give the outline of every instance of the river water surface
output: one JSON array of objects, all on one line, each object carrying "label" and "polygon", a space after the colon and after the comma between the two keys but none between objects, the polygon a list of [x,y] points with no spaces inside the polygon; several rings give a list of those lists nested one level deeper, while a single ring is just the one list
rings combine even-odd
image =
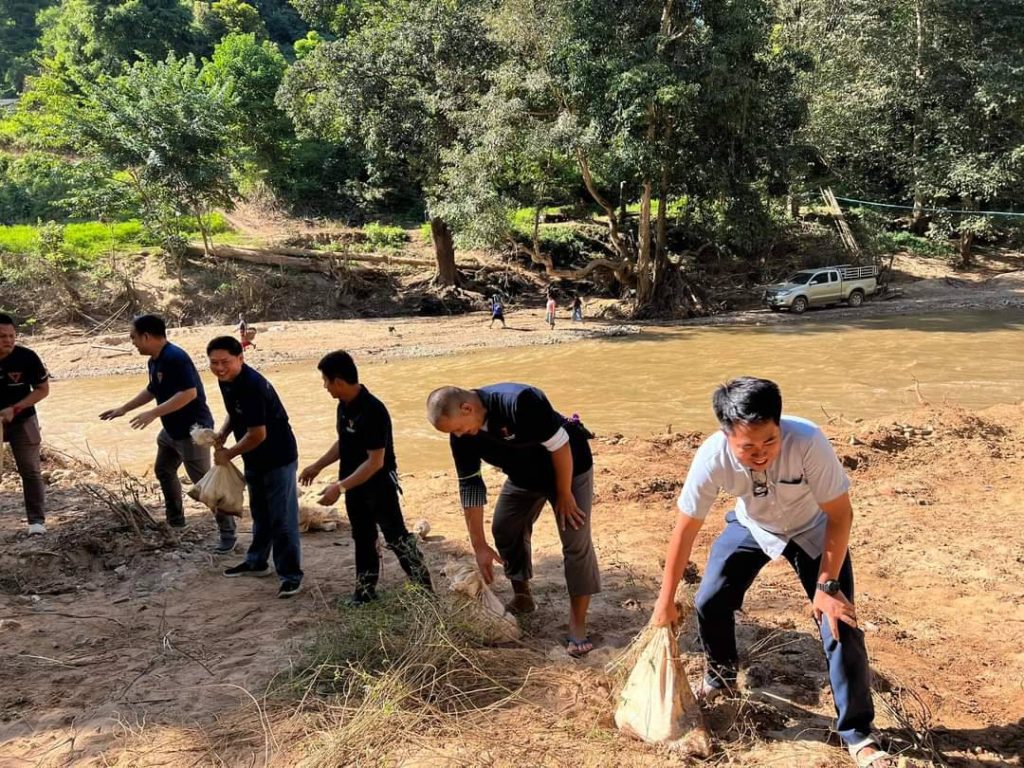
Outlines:
[{"label": "river water surface", "polygon": [[[373,362],[358,361],[362,381],[389,406],[395,425],[398,459],[401,472],[441,471],[451,465],[445,438],[434,432],[424,418],[424,399],[432,388],[449,383],[469,387],[501,381],[522,381],[541,387],[563,414],[579,413],[593,432],[635,435],[714,428],[709,397],[716,383],[744,373],[774,379],[782,386],[786,412],[823,422],[825,411],[852,419],[887,416],[917,405],[914,380],[927,400],[975,408],[1024,399],[1024,313],[1007,311],[861,319],[848,325],[813,320],[776,326],[647,328],[639,335],[575,343],[472,351],[453,356]],[[146,385],[141,374],[53,382],[50,397],[39,406],[45,440],[70,454],[92,453],[99,459],[141,472],[152,463],[159,424],[155,423],[142,432],[129,429],[129,416],[113,422],[100,422],[97,414],[128,400]],[[335,439],[334,403],[324,391],[314,362],[263,368],[283,399],[300,444],[300,467],[316,459]],[[224,412],[215,378],[201,369],[214,417],[220,420]]]}]

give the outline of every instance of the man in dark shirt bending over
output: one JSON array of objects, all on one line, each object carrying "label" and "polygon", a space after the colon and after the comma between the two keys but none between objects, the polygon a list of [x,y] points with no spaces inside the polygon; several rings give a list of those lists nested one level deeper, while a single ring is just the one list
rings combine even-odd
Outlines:
[{"label": "man in dark shirt bending over", "polygon": [[381,564],[376,545],[378,527],[409,579],[431,590],[431,580],[414,537],[406,528],[401,511],[391,418],[385,405],[360,383],[355,363],[347,352],[335,351],[322,358],[318,365],[326,391],[337,400],[337,441],[322,457],[302,471],[299,482],[309,486],[321,471],[334,462],[339,462],[339,481],[328,486],[320,500],[321,504],[332,505],[345,493],[345,503],[355,545],[356,587],[350,602],[356,606],[374,599]]},{"label": "man in dark shirt bending over", "polygon": [[[585,428],[575,420],[567,420],[555,411],[541,390],[521,384],[505,383],[468,390],[448,386],[432,391],[427,402],[428,419],[437,430],[449,434],[469,534],[479,568],[488,584],[493,581],[493,563],[503,563],[516,595],[507,608],[515,614],[536,610],[529,583],[532,576],[531,531],[547,500],[555,511],[562,544],[566,583],[571,600],[567,652],[577,658],[594,648],[586,633],[586,618],[591,596],[600,591],[599,569],[591,538],[590,516],[593,494],[593,462]],[[495,505],[492,530],[497,552],[487,544],[483,526],[483,512],[487,491],[480,471],[483,460],[500,469],[508,476]]]}]

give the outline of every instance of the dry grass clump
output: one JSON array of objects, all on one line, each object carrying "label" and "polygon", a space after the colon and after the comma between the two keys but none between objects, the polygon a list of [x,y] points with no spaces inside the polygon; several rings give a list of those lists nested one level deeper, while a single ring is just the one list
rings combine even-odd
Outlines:
[{"label": "dry grass clump", "polygon": [[522,648],[489,649],[480,646],[480,633],[466,613],[450,601],[411,587],[384,594],[377,602],[357,608],[341,607],[334,619],[324,622],[312,649],[310,665],[297,678],[303,694],[300,708],[315,715],[301,764],[309,768],[382,764],[418,745],[441,743],[481,724],[516,700],[527,680],[534,656]]}]

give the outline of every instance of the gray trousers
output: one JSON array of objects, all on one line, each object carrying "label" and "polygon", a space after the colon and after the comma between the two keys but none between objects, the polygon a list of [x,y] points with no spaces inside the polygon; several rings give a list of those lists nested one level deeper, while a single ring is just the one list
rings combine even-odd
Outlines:
[{"label": "gray trousers", "polygon": [[[174,440],[163,428],[156,439],[158,448],[154,468],[155,474],[160,484],[165,502],[165,511],[167,523],[173,526],[182,526],[185,522],[181,486],[178,476],[178,469],[184,463],[187,474],[194,484],[211,468],[210,452],[208,447],[199,447],[189,438]],[[216,513],[216,521],[223,541],[234,541],[236,524],[234,517],[226,514]]]},{"label": "gray trousers", "polygon": [[[496,547],[505,562],[505,573],[512,581],[525,581],[532,578],[532,529],[549,499],[545,493],[520,488],[507,479],[495,504],[492,531]],[[593,497],[593,469],[573,477],[572,492],[577,505],[586,516],[586,522],[577,530],[566,524],[565,531],[558,527],[562,545],[565,579],[569,595],[573,597],[592,595],[600,592],[600,574],[591,534],[591,512]]]},{"label": "gray trousers", "polygon": [[9,441],[16,466],[21,477],[28,524],[45,523],[45,486],[41,472],[41,434],[37,416],[33,416],[16,423],[4,426],[4,440]]}]

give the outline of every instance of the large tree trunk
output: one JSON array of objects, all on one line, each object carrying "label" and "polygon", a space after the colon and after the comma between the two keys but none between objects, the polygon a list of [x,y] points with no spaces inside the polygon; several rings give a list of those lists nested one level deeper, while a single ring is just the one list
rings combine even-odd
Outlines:
[{"label": "large tree trunk", "polygon": [[922,107],[924,95],[925,77],[923,58],[925,46],[925,30],[922,0],[915,2],[916,20],[916,48],[915,67],[914,120],[912,146],[913,208],[910,230],[915,234],[922,235],[927,227],[927,222],[924,216],[924,197],[921,187],[920,168],[923,161],[921,155],[923,148],[923,111]]},{"label": "large tree trunk", "polygon": [[667,218],[668,196],[668,170],[663,168],[659,191],[659,206],[656,223],[655,235],[654,282],[653,292],[656,299],[664,294],[667,272],[669,265],[667,255]]},{"label": "large tree trunk", "polygon": [[608,220],[610,243],[615,252],[625,261],[630,261],[635,258],[635,254],[623,236],[620,228],[621,224],[619,217],[611,203],[598,190],[592,176],[588,159],[581,150],[577,149],[577,159],[586,188],[594,201],[604,210]]},{"label": "large tree trunk", "polygon": [[459,274],[456,268],[455,259],[455,248],[452,233],[446,222],[441,217],[432,217],[430,223],[432,240],[435,251],[437,270],[435,280],[436,284],[443,286],[454,286],[459,284]]},{"label": "large tree trunk", "polygon": [[[959,246],[959,256],[960,260],[959,267],[962,269],[970,269],[972,265],[972,249],[974,237],[974,231],[969,227],[965,217],[961,220]],[[976,210],[976,202],[972,196],[964,196],[962,199],[962,206],[964,210]]]},{"label": "large tree trunk", "polygon": [[650,180],[645,180],[642,185],[642,191],[638,232],[637,284],[636,303],[637,307],[642,307],[650,303],[653,299],[654,279],[654,267],[652,253],[651,222],[651,209],[652,187]]}]

